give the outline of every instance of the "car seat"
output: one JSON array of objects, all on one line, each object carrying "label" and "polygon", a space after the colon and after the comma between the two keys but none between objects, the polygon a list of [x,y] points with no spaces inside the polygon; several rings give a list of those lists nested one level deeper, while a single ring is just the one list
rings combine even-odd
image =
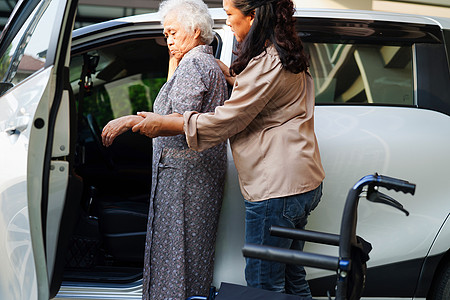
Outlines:
[{"label": "car seat", "polygon": [[115,197],[107,197],[107,200],[100,198],[98,202],[98,217],[100,234],[105,248],[108,254],[112,256],[114,260],[142,263],[144,259],[145,240],[147,228],[147,219],[149,207],[148,200],[148,194],[125,200],[121,199],[115,199]]}]

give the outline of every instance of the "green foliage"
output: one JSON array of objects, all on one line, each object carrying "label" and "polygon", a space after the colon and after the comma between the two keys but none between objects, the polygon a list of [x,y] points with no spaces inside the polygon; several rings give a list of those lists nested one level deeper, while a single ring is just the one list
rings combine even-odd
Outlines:
[{"label": "green foliage", "polygon": [[12,45],[9,45],[3,56],[0,59],[0,80],[3,79],[4,76],[8,69],[11,59],[10,53],[11,51]]}]

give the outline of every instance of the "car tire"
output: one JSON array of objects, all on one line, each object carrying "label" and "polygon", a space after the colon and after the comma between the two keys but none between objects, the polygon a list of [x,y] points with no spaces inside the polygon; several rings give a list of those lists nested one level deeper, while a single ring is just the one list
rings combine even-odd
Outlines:
[{"label": "car tire", "polygon": [[426,298],[429,300],[445,300],[450,299],[450,260],[447,260],[440,269],[438,274],[435,276],[430,292],[430,297]]}]

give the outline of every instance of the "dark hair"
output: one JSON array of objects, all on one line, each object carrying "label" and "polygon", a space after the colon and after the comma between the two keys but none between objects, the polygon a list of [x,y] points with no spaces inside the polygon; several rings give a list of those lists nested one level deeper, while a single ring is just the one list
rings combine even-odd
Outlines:
[{"label": "dark hair", "polygon": [[236,75],[241,73],[246,67],[252,58],[262,53],[270,43],[274,45],[280,57],[283,67],[287,70],[296,74],[307,70],[309,66],[308,57],[304,52],[303,45],[295,29],[295,19],[293,16],[295,9],[292,0],[233,0],[234,6],[247,16],[255,12],[254,20],[249,32],[245,38],[237,47],[237,58],[230,67],[231,72]]}]

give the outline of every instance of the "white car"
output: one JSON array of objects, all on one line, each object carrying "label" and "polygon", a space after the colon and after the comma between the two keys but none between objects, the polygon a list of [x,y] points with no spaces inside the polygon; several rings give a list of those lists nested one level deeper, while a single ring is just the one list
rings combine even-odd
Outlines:
[{"label": "white car", "polygon": [[[151,170],[151,139],[130,132],[120,136],[109,149],[100,144],[100,131],[109,119],[143,110],[151,110],[153,101],[167,75],[168,55],[158,14],[139,15],[98,24],[72,31],[77,0],[25,0],[18,3],[2,34],[0,42],[0,229],[0,299],[140,299],[142,286],[143,244],[146,228]],[[298,30],[311,57],[311,71],[316,87],[316,130],[326,175],[322,200],[309,219],[308,229],[338,234],[345,197],[352,185],[364,175],[378,173],[407,180],[418,185],[415,196],[387,192],[403,204],[411,214],[407,217],[392,208],[360,200],[357,234],[372,243],[364,299],[450,299],[450,193],[447,188],[450,182],[450,19],[365,11],[337,10],[298,10],[296,14]],[[218,288],[221,282],[245,284],[243,272],[245,263],[241,250],[244,244],[244,207],[232,158],[230,154],[226,190],[217,242],[214,284]],[[235,42],[222,9],[212,9],[216,35],[213,45],[216,57],[228,64],[232,61]],[[327,291],[333,293],[336,275],[329,271],[307,268],[308,278],[315,298],[325,297]],[[337,248],[307,243],[305,251],[336,255]]]}]

